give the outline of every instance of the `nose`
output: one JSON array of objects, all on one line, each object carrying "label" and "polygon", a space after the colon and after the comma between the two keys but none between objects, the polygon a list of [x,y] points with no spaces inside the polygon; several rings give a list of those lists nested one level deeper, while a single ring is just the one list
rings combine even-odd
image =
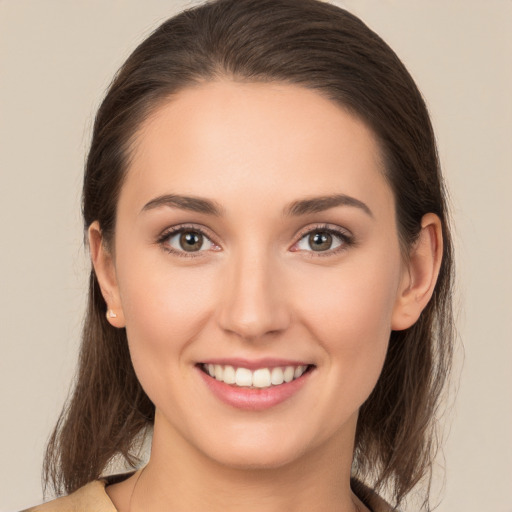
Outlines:
[{"label": "nose", "polygon": [[245,257],[239,256],[233,259],[229,265],[229,270],[225,276],[220,293],[221,297],[218,313],[218,323],[224,331],[234,334],[244,339],[254,341],[282,332],[289,326],[291,317],[287,299],[286,288],[280,275],[278,264],[263,255],[252,254]]}]

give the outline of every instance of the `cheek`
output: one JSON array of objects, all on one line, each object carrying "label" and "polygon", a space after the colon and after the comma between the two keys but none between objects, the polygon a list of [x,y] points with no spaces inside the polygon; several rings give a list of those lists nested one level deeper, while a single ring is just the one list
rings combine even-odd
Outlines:
[{"label": "cheek", "polygon": [[297,295],[304,306],[301,310],[303,321],[323,348],[336,381],[345,390],[350,392],[354,398],[362,403],[370,393],[378,380],[386,355],[391,329],[391,321],[400,275],[400,256],[392,257],[365,261],[362,257],[353,265],[349,264],[324,276],[317,275],[314,283],[310,282],[308,286],[301,289]]},{"label": "cheek", "polygon": [[149,259],[147,253],[139,255],[135,252],[131,252],[131,258],[119,262],[117,266],[119,287],[126,324],[126,330],[131,355],[135,370],[148,395],[157,399],[156,393],[171,391],[167,389],[170,379],[186,376],[186,372],[181,372],[182,364],[187,362],[182,356],[187,346],[199,336],[212,303],[211,287],[208,283],[209,276],[204,274],[197,276],[193,268],[183,269],[171,268],[161,254]]},{"label": "cheek", "polygon": [[201,314],[210,302],[208,291],[209,287],[206,283],[190,273],[175,271],[168,269],[161,271],[154,267],[150,270],[140,270],[135,268],[131,271],[127,280],[121,280],[120,292],[128,330],[143,335],[147,342],[157,341],[164,336],[166,344],[176,339],[185,340],[192,338],[201,324]]}]

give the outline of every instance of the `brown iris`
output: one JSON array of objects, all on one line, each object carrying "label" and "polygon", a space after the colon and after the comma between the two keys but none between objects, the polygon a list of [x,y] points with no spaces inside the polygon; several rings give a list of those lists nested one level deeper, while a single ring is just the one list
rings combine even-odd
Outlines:
[{"label": "brown iris", "polygon": [[180,246],[183,250],[188,252],[192,252],[200,250],[203,244],[204,238],[202,234],[197,232],[191,231],[186,231],[181,234],[179,240]]},{"label": "brown iris", "polygon": [[329,250],[332,245],[332,235],[327,232],[317,232],[309,234],[309,244],[313,251],[322,251]]}]

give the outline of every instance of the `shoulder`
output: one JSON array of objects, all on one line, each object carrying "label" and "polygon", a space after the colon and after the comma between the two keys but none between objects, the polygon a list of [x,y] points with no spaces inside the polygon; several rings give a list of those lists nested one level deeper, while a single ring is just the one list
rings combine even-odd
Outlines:
[{"label": "shoulder", "polygon": [[67,496],[61,497],[41,505],[30,508],[21,512],[117,512],[112,502],[105,491],[106,480],[97,480],[87,484],[71,494]]},{"label": "shoulder", "polygon": [[[105,484],[123,480],[132,473],[115,476],[91,482],[69,495],[59,498],[38,506],[27,509],[21,512],[118,512],[105,491]],[[386,502],[370,489],[360,482],[356,480],[352,480],[351,485],[354,491],[361,500],[374,512],[393,512],[393,509]]]}]

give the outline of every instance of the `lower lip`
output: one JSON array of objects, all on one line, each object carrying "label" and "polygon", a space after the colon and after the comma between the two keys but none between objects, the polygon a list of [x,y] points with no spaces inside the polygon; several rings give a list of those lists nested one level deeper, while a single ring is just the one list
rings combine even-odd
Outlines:
[{"label": "lower lip", "polygon": [[261,389],[255,388],[238,387],[233,385],[229,385],[210,376],[197,367],[198,372],[212,393],[223,402],[235,408],[256,411],[264,410],[280,404],[293,396],[302,388],[309,378],[312,372],[309,370],[300,377],[288,383]]}]

